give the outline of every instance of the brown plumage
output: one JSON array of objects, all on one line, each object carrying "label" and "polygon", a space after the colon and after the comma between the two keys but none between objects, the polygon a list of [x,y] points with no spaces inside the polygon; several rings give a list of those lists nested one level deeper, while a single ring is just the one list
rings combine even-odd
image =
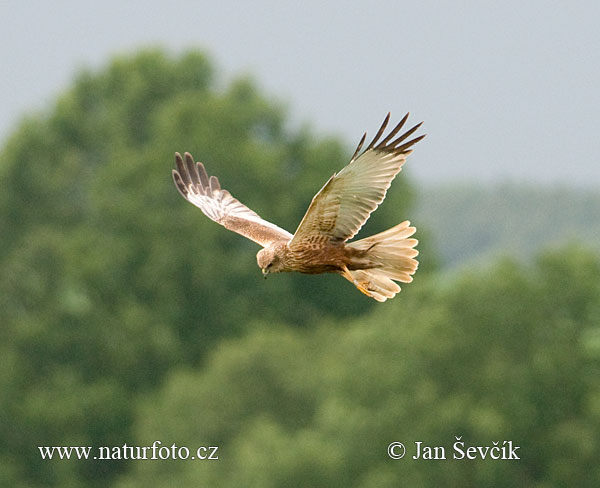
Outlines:
[{"label": "brown plumage", "polygon": [[218,179],[214,176],[209,177],[202,163],[195,162],[188,152],[183,157],[176,152],[177,170],[173,170],[173,177],[177,188],[184,198],[198,207],[212,220],[260,244],[263,248],[257,253],[257,262],[265,276],[270,273],[294,271],[311,274],[335,272],[352,282],[361,292],[379,301],[384,301],[399,292],[400,288],[395,281],[410,283],[418,265],[416,245],[418,241],[411,237],[416,230],[407,220],[377,235],[348,243],[358,232],[372,213],[384,199],[388,188],[411,152],[411,147],[426,136],[422,135],[406,141],[422,124],[417,125],[396,138],[408,118],[408,114],[381,140],[390,118],[389,112],[380,129],[369,145],[360,153],[366,137],[365,133],[347,166],[332,176],[315,196],[294,235],[263,219],[220,187]]}]

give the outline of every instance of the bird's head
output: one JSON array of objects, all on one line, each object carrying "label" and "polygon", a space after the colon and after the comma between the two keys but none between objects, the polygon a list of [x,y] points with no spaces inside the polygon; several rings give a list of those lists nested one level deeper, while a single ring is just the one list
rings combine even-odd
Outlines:
[{"label": "bird's head", "polygon": [[271,273],[276,273],[281,271],[281,262],[280,257],[276,254],[276,250],[271,247],[267,247],[260,250],[257,254],[257,261],[259,268],[261,268],[264,277]]}]

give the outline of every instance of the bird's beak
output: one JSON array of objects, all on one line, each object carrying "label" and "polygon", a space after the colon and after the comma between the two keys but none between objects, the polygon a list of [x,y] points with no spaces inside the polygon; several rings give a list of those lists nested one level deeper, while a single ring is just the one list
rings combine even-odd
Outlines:
[{"label": "bird's beak", "polygon": [[263,268],[262,271],[262,272],[264,279],[267,279],[268,272],[267,270]]}]

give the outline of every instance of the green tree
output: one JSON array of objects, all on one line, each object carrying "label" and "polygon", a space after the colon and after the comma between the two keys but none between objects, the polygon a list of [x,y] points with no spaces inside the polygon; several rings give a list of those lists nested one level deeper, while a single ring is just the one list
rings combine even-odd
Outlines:
[{"label": "green tree", "polygon": [[[202,445],[220,445],[219,461],[138,462],[117,486],[123,488],[142,486],[291,486],[329,487],[442,486],[597,486],[600,480],[597,458],[600,435],[600,259],[593,254],[569,248],[540,256],[536,265],[527,267],[506,260],[476,273],[465,273],[447,283],[430,282],[410,289],[403,301],[395,301],[350,324],[325,322],[315,329],[293,331],[285,327],[263,325],[244,338],[227,341],[214,351],[203,370],[182,369],[171,373],[161,392],[142,403],[137,414],[136,443],[149,446],[156,439],[192,448]],[[519,448],[520,461],[452,460],[452,448],[456,435],[467,445],[492,446],[494,441],[512,440]],[[413,461],[414,441],[447,448],[447,461]],[[400,462],[389,459],[386,450],[391,441],[405,441],[410,454]]]},{"label": "green tree", "polygon": [[[352,151],[336,140],[319,138],[307,129],[292,131],[286,128],[283,106],[264,97],[252,80],[242,78],[225,85],[215,80],[212,63],[199,51],[172,57],[161,51],[145,51],[133,56],[116,58],[102,71],[80,73],[72,86],[47,112],[26,118],[0,152],[0,266],[0,358],[0,473],[15,486],[103,486],[128,467],[126,463],[44,462],[39,459],[36,445],[119,445],[131,437],[132,408],[137,398],[153,390],[172,366],[197,367],[220,338],[242,333],[259,319],[305,327],[324,317],[350,317],[376,305],[338,277],[277,276],[264,282],[255,262],[256,245],[215,225],[179,196],[170,178],[174,151],[191,151],[235,196],[265,217],[293,232],[312,197],[331,173],[343,167]],[[411,194],[405,177],[396,182],[385,205],[375,215],[371,227],[379,231],[404,219]]]}]

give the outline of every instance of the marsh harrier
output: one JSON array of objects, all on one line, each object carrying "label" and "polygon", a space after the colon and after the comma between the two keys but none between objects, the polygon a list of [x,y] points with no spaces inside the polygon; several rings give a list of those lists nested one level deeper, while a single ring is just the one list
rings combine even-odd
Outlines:
[{"label": "marsh harrier", "polygon": [[411,147],[426,136],[422,135],[406,141],[422,124],[417,125],[396,137],[408,118],[408,114],[381,140],[390,118],[389,112],[381,127],[369,145],[361,152],[366,136],[365,132],[348,165],[331,177],[314,197],[294,235],[267,221],[233,197],[228,191],[221,188],[217,177],[208,175],[203,164],[195,161],[189,153],[175,155],[177,170],[172,170],[176,187],[184,198],[201,209],[204,214],[217,223],[254,241],[264,247],[257,254],[258,265],[264,274],[294,271],[311,274],[330,272],[338,273],[351,282],[364,294],[382,302],[398,293],[401,289],[395,281],[410,283],[418,265],[416,245],[419,241],[410,237],[417,231],[407,220],[379,234],[351,242],[346,242],[357,234],[370,215],[384,199],[388,188],[411,152]]}]

